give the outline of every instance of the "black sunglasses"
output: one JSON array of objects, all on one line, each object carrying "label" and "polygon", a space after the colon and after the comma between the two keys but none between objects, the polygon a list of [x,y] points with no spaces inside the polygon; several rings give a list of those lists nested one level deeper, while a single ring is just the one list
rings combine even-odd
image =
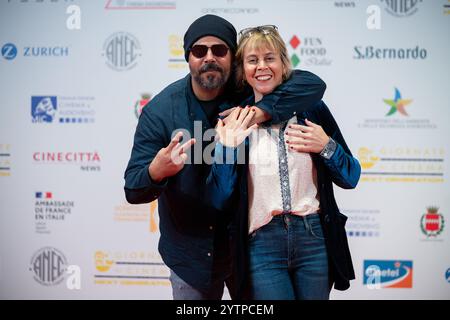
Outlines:
[{"label": "black sunglasses", "polygon": [[199,58],[203,58],[207,53],[209,48],[210,49],[211,49],[213,55],[217,57],[225,57],[228,52],[229,48],[226,45],[222,44],[215,44],[209,47],[205,45],[194,45],[194,46],[190,48],[190,52],[192,53],[194,57]]}]

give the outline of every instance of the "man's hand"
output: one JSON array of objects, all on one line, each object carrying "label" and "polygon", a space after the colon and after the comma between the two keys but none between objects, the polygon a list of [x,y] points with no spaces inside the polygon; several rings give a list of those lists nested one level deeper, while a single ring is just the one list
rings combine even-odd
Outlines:
[{"label": "man's hand", "polygon": [[330,138],[324,131],[322,127],[306,119],[305,120],[306,126],[295,124],[290,124],[288,130],[286,130],[286,136],[285,140],[291,150],[294,150],[298,152],[303,152],[320,153],[328,142]]},{"label": "man's hand", "polygon": [[[249,107],[252,111],[253,109],[255,113],[252,119],[249,124],[249,126],[251,126],[255,124],[260,124],[266,121],[271,119],[271,118],[270,114],[259,108],[255,106],[246,106]],[[226,125],[229,119],[229,115],[235,110],[241,107],[234,107],[219,113],[219,117],[220,116],[226,117],[223,120],[224,124]]]},{"label": "man's hand", "polygon": [[151,163],[149,167],[149,173],[151,178],[157,183],[161,181],[165,178],[172,176],[176,174],[183,168],[187,158],[186,152],[196,141],[195,139],[191,139],[182,145],[181,146],[179,142],[183,134],[182,132],[178,132],[173,138],[167,147],[161,149],[157,154]]},{"label": "man's hand", "polygon": [[227,117],[227,122],[225,123],[220,118],[219,120],[216,129],[217,134],[216,138],[225,146],[230,147],[236,147],[242,143],[245,139],[251,132],[253,130],[257,128],[257,124],[250,125],[255,115],[256,111],[248,107],[241,109],[243,108],[236,107]]}]

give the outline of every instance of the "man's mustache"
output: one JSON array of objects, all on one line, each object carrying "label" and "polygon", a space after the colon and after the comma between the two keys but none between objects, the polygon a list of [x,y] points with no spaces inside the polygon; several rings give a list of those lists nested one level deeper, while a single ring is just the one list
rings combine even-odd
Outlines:
[{"label": "man's mustache", "polygon": [[214,63],[209,63],[207,64],[206,64],[199,69],[199,74],[201,74],[210,71],[217,71],[223,73],[223,69],[218,65]]}]

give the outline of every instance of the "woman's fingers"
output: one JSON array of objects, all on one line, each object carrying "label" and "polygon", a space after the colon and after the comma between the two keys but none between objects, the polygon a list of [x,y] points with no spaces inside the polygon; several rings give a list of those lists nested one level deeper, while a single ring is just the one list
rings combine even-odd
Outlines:
[{"label": "woman's fingers", "polygon": [[239,107],[234,107],[232,108],[231,108],[219,113],[219,116],[224,117],[228,116],[229,115],[237,108]]},{"label": "woman's fingers", "polygon": [[291,124],[288,126],[290,129],[299,130],[306,133],[307,132],[311,132],[315,129],[313,127],[305,126],[297,124]]},{"label": "woman's fingers", "polygon": [[298,152],[310,152],[309,148],[308,146],[300,145],[290,145],[289,148],[290,150]]},{"label": "woman's fingers", "polygon": [[254,124],[248,128],[244,131],[245,137],[246,137],[254,130],[258,128],[258,124]]},{"label": "woman's fingers", "polygon": [[241,109],[239,116],[237,119],[237,123],[240,124],[241,124],[249,112],[250,111],[250,107],[249,109],[247,105],[245,108]]},{"label": "woman's fingers", "polygon": [[286,139],[286,143],[289,145],[307,145],[309,144],[308,140],[300,137],[295,137],[291,136]]},{"label": "woman's fingers", "polygon": [[230,115],[231,119],[233,120],[237,120],[242,109],[241,107],[236,107]]},{"label": "woman's fingers", "polygon": [[243,120],[241,126],[242,128],[247,129],[249,125],[249,124],[253,119],[256,113],[254,109],[249,109],[249,110],[246,116]]},{"label": "woman's fingers", "polygon": [[291,136],[296,137],[302,137],[302,138],[307,136],[307,133],[305,133],[300,130],[291,129],[286,131],[286,136],[291,137]]}]

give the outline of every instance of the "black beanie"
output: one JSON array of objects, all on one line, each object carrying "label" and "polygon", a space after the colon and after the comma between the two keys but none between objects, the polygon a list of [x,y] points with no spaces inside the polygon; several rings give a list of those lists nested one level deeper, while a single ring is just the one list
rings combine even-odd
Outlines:
[{"label": "black beanie", "polygon": [[186,32],[184,36],[184,46],[185,58],[187,62],[189,55],[189,50],[194,43],[199,39],[205,36],[214,36],[224,41],[229,47],[234,54],[237,46],[237,33],[233,25],[225,19],[215,15],[208,14],[201,17],[194,21],[190,26]]}]

